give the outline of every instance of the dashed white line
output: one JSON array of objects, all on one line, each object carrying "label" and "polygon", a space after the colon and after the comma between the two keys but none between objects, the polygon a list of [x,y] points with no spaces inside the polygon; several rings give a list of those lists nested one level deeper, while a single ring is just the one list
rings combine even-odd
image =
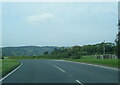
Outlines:
[{"label": "dashed white line", "polygon": [[75,81],[81,85],[84,85],[78,80]]},{"label": "dashed white line", "polygon": [[65,73],[67,71],[65,71],[57,66],[55,64],[54,67],[55,67],[61,71]]},{"label": "dashed white line", "polygon": [[2,81],[13,73],[24,64],[22,62],[17,68],[12,71],[4,77],[1,79],[0,80],[1,83]]}]

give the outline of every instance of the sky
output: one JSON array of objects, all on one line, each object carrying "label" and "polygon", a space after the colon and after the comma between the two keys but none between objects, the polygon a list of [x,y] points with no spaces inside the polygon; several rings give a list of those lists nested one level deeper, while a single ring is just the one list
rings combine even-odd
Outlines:
[{"label": "sky", "polygon": [[10,46],[57,46],[70,46],[81,45],[94,44],[102,42],[105,40],[107,42],[114,42],[116,37],[117,32],[118,14],[118,3],[116,2],[4,2],[2,5],[2,45],[3,47]]}]

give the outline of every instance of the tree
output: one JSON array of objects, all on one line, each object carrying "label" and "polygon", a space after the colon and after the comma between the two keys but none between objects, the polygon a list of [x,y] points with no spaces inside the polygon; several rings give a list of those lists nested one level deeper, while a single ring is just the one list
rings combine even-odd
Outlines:
[{"label": "tree", "polygon": [[119,60],[120,58],[120,19],[118,22],[118,32],[116,41],[117,49],[117,55]]},{"label": "tree", "polygon": [[4,59],[3,55],[2,58],[3,59]]},{"label": "tree", "polygon": [[44,51],[44,55],[47,55],[48,54],[47,50],[45,53]]}]

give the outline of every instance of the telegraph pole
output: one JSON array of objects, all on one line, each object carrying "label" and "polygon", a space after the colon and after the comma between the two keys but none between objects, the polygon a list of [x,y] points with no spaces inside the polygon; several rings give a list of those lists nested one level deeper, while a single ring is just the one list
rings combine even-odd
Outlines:
[{"label": "telegraph pole", "polygon": [[119,60],[120,58],[120,19],[118,22],[118,34],[117,38],[118,36],[117,43],[117,50],[118,54],[117,52],[118,58]]},{"label": "telegraph pole", "polygon": [[103,54],[105,54],[105,41],[104,39],[103,50]]}]

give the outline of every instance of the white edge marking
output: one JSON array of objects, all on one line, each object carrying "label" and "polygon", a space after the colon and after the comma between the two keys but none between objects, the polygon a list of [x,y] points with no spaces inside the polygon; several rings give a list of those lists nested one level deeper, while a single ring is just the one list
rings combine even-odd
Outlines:
[{"label": "white edge marking", "polygon": [[114,70],[120,70],[115,68],[104,66],[98,65],[86,63],[80,62],[68,61],[65,62],[72,62],[82,64],[94,66],[105,68],[106,68]]},{"label": "white edge marking", "polygon": [[19,66],[9,73],[4,77],[1,79],[0,78],[0,83],[2,81],[13,73],[19,68],[23,65],[22,61],[21,64]]},{"label": "white edge marking", "polygon": [[61,71],[65,73],[65,71],[57,66],[55,64],[54,67],[55,67]]},{"label": "white edge marking", "polygon": [[78,80],[76,80],[76,82],[82,85],[84,85]]},{"label": "white edge marking", "polygon": [[66,61],[64,60],[52,60],[55,61]]}]

